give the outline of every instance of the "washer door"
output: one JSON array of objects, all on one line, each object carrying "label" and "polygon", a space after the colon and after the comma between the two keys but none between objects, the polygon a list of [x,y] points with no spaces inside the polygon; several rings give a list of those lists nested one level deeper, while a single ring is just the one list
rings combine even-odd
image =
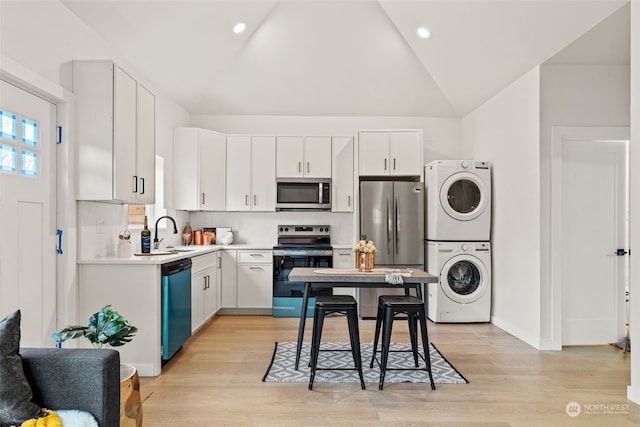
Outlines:
[{"label": "washer door", "polygon": [[477,218],[485,209],[487,205],[488,194],[484,181],[475,174],[468,172],[458,172],[448,177],[443,183],[440,189],[440,203],[445,212],[454,219],[462,221],[468,221]]},{"label": "washer door", "polygon": [[479,259],[474,256],[462,254],[450,258],[444,265],[440,273],[440,285],[446,296],[455,302],[463,304],[475,302],[485,293],[489,281],[488,272],[484,264]]}]

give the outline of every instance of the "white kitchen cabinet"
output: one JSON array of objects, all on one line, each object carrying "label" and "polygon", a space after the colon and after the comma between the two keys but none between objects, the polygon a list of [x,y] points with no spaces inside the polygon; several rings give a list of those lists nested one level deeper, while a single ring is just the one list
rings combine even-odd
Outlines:
[{"label": "white kitchen cabinet", "polygon": [[[350,248],[333,248],[333,268],[348,269],[355,269],[355,252]],[[350,295],[356,297],[356,288],[343,288],[337,287],[333,289],[334,295]]]},{"label": "white kitchen cabinet", "polygon": [[237,281],[236,268],[237,250],[223,250],[221,254],[221,262],[222,266],[221,279],[221,303],[222,309],[233,309],[237,308]]},{"label": "white kitchen cabinet", "polygon": [[217,132],[196,128],[174,128],[173,159],[174,168],[173,172],[174,192],[173,199],[174,209],[194,211],[225,211],[226,151],[226,135]]},{"label": "white kitchen cabinet", "polygon": [[277,169],[276,174],[278,178],[299,178],[303,177],[318,178],[331,178],[331,152],[332,148],[331,137],[327,136],[279,136],[277,140]]},{"label": "white kitchen cabinet", "polygon": [[237,304],[238,308],[261,309],[272,309],[272,284],[273,280],[272,273],[272,251],[268,250],[238,250],[237,279]]},{"label": "white kitchen cabinet", "polygon": [[227,140],[227,170],[226,211],[275,211],[275,160],[276,142],[274,136],[228,135]]},{"label": "white kitchen cabinet", "polygon": [[332,139],[332,160],[331,164],[332,170],[332,212],[353,212],[354,206],[354,158],[353,137],[349,136],[334,136]]},{"label": "white kitchen cabinet", "polygon": [[359,176],[382,176],[386,175],[401,176],[421,176],[423,163],[422,134],[422,130],[367,130],[359,132]]},{"label": "white kitchen cabinet", "polygon": [[192,258],[192,280],[191,284],[192,288],[191,296],[192,326],[192,332],[198,329],[214,315],[217,310],[218,282],[217,283],[218,258],[217,253],[210,253]]},{"label": "white kitchen cabinet", "polygon": [[75,100],[75,119],[78,165],[77,200],[112,201],[137,204],[153,204],[155,200],[155,95],[117,64],[111,61],[73,61],[73,89]]}]

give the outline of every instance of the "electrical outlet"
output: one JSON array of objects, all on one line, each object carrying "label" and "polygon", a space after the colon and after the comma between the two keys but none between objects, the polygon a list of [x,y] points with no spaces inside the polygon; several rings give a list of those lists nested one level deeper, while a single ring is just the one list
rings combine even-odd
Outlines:
[{"label": "electrical outlet", "polygon": [[104,234],[104,230],[105,220],[101,218],[100,217],[97,221],[97,223],[96,230],[97,234]]}]

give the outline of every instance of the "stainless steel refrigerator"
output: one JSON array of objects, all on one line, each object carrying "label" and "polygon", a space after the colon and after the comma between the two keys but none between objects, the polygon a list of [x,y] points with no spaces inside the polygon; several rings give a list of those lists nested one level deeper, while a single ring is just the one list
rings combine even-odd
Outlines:
[{"label": "stainless steel refrigerator", "polygon": [[[360,186],[360,239],[373,240],[378,250],[375,256],[375,268],[405,268],[424,269],[424,216],[423,183],[404,181],[361,181]],[[380,294],[402,293],[404,290],[380,289],[360,289],[360,314],[362,318],[375,318],[377,311],[377,301]]]}]

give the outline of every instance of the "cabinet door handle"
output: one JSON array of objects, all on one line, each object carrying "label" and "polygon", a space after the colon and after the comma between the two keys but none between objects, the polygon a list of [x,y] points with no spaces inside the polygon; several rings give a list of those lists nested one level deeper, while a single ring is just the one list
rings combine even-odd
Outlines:
[{"label": "cabinet door handle", "polygon": [[142,190],[140,194],[142,195],[145,194],[145,179],[141,177],[140,179],[141,183]]},{"label": "cabinet door handle", "polygon": [[206,204],[205,203],[205,194],[203,191],[202,196],[202,205]]},{"label": "cabinet door handle", "polygon": [[388,170],[387,169],[387,160],[385,157],[384,162],[384,171]]},{"label": "cabinet door handle", "polygon": [[348,199],[348,205],[350,208],[351,204],[351,197],[349,194]]},{"label": "cabinet door handle", "polygon": [[300,174],[302,172],[301,169],[301,162],[298,162],[298,173]]},{"label": "cabinet door handle", "polygon": [[396,158],[394,158],[393,161],[393,169],[395,172],[396,168]]},{"label": "cabinet door handle", "polygon": [[137,193],[138,191],[138,178],[135,174],[133,177],[133,193]]},{"label": "cabinet door handle", "polygon": [[263,254],[257,253],[251,253],[250,256],[253,257],[259,257],[263,258],[264,257]]},{"label": "cabinet door handle", "polygon": [[253,205],[256,206],[257,204],[257,197],[255,194],[253,197]]},{"label": "cabinet door handle", "polygon": [[245,206],[248,206],[248,194],[246,194],[245,197]]},{"label": "cabinet door handle", "polygon": [[351,256],[351,254],[349,253],[339,253],[338,256]]},{"label": "cabinet door handle", "polygon": [[253,271],[264,271],[262,267],[251,267],[249,268]]},{"label": "cabinet door handle", "polygon": [[307,174],[311,173],[310,172],[310,162],[307,162]]},{"label": "cabinet door handle", "polygon": [[204,276],[203,279],[203,291],[207,289],[207,276]]}]

